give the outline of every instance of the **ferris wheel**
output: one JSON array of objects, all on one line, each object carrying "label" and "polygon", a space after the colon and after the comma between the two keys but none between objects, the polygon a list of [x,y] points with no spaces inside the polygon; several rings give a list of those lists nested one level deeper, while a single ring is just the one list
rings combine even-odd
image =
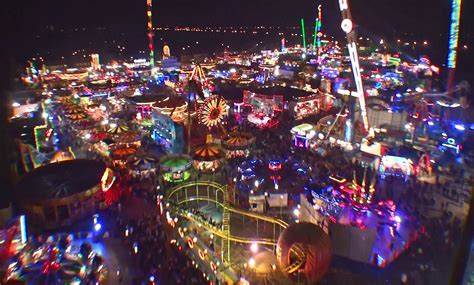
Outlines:
[{"label": "ferris wheel", "polygon": [[209,128],[214,127],[223,122],[224,119],[227,115],[227,105],[225,99],[218,95],[213,95],[205,100],[201,106],[198,113],[200,123],[208,127]]}]

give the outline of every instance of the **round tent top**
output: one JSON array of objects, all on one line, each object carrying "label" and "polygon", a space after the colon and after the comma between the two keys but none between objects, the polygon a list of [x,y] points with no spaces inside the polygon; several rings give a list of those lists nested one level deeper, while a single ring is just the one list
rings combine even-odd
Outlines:
[{"label": "round tent top", "polygon": [[124,160],[126,159],[137,152],[138,148],[134,146],[120,146],[115,148],[110,151],[110,155],[111,159],[116,160]]},{"label": "round tent top", "polygon": [[205,143],[207,144],[202,144],[195,147],[193,153],[193,159],[196,161],[215,161],[224,158],[224,154],[220,146],[214,143]]},{"label": "round tent top", "polygon": [[224,148],[229,149],[244,149],[249,147],[255,142],[255,138],[252,134],[245,132],[232,132],[227,135],[223,140],[223,144]]},{"label": "round tent top", "polygon": [[70,120],[75,122],[78,121],[83,120],[87,118],[87,116],[84,112],[80,111],[82,112],[77,112],[66,114],[66,117]]},{"label": "round tent top", "polygon": [[128,158],[128,164],[132,169],[141,170],[147,170],[155,168],[156,165],[158,161],[156,157],[151,156],[141,155],[135,155],[133,156]]},{"label": "round tent top", "polygon": [[162,171],[166,172],[170,171],[172,172],[183,171],[188,170],[191,166],[191,159],[189,156],[182,154],[178,155],[169,155],[165,156],[160,159],[161,169]]},{"label": "round tent top", "polygon": [[138,131],[130,130],[132,131],[128,131],[120,133],[119,133],[116,139],[117,142],[122,143],[131,143],[136,142],[141,140],[142,136],[142,134]]},{"label": "round tent top", "polygon": [[91,143],[97,143],[101,141],[102,140],[107,138],[107,134],[106,133],[102,131],[96,130],[97,131],[92,131],[87,137],[87,141]]},{"label": "round tent top", "polygon": [[120,134],[129,130],[128,126],[124,125],[111,124],[110,128],[106,132],[112,135],[116,135]]},{"label": "round tent top", "polygon": [[70,160],[47,164],[33,170],[24,176],[18,183],[15,191],[18,199],[22,201],[39,201],[53,199],[62,198],[86,191],[100,184],[103,176],[107,169],[105,163],[101,161],[81,159]]},{"label": "round tent top", "polygon": [[88,130],[96,128],[98,125],[96,121],[89,119],[80,119],[82,120],[77,120],[72,123],[74,123],[74,127],[79,130]]}]

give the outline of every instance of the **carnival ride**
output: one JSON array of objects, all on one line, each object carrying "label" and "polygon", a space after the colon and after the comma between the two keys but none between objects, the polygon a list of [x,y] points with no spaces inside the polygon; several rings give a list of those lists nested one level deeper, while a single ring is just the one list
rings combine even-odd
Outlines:
[{"label": "carnival ride", "polygon": [[91,245],[84,241],[81,245],[72,243],[66,236],[57,242],[47,242],[38,246],[29,245],[25,247],[16,255],[12,259],[8,267],[6,281],[24,281],[28,284],[63,284],[67,285],[87,283],[100,284],[104,284],[107,274],[107,268],[105,267],[103,258],[94,252]]},{"label": "carnival ride", "polygon": [[204,125],[209,128],[217,126],[222,125],[224,119],[227,115],[227,107],[225,99],[218,95],[213,95],[205,100],[201,106],[198,114],[200,123]]},{"label": "carnival ride", "polygon": [[[178,219],[173,219],[172,215],[179,216],[184,219],[197,223],[201,227],[205,228],[211,234],[221,239],[221,258],[227,266],[232,263],[231,248],[231,242],[239,244],[259,244],[273,247],[277,246],[278,236],[280,236],[288,226],[286,222],[282,220],[268,216],[251,212],[234,207],[229,203],[230,193],[227,187],[211,181],[192,181],[172,188],[166,197],[167,214],[168,222],[175,226]],[[307,256],[303,246],[292,245],[288,252],[290,257],[285,260],[284,267],[280,269],[289,276],[301,271],[305,275],[311,274],[305,266],[307,259],[314,256]],[[189,207],[192,202],[205,202],[215,204],[222,212],[222,226],[213,225],[192,211],[185,209],[185,205]],[[269,224],[273,227],[273,231],[269,233],[265,233],[259,232],[259,224]],[[239,227],[245,219],[251,220],[245,228]]]},{"label": "carnival ride", "polygon": [[[188,82],[191,87],[197,91],[199,96],[201,100],[210,97],[213,90],[212,86],[206,77],[204,72],[200,64],[196,64],[191,73],[188,79]],[[198,98],[196,98],[196,101],[198,101]]]}]

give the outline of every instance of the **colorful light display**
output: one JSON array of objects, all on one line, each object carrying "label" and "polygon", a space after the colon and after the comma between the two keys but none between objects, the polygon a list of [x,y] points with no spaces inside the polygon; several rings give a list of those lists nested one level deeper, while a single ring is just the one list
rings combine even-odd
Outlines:
[{"label": "colorful light display", "polygon": [[303,49],[306,50],[306,38],[305,27],[305,23],[303,18],[301,18],[301,22],[302,34],[303,45]]},{"label": "colorful light display", "polygon": [[454,77],[454,71],[456,67],[457,53],[458,42],[461,11],[462,0],[452,0],[450,31],[449,44],[448,51],[447,66],[449,70],[448,77],[448,91],[452,89],[453,85]]},{"label": "colorful light display", "polygon": [[148,43],[150,62],[151,68],[153,69],[155,64],[154,55],[153,36],[153,32],[152,13],[152,0],[147,0],[147,26],[148,34],[147,32],[148,39],[149,45]]},{"label": "colorful light display", "polygon": [[222,122],[224,118],[227,114],[227,106],[225,101],[226,100],[219,96],[215,95],[207,99],[200,108],[199,113],[200,122],[206,126],[210,128],[216,126]]},{"label": "colorful light display", "polygon": [[321,42],[322,33],[321,31],[322,25],[322,5],[319,5],[318,8],[318,17],[316,18],[315,25],[314,35],[313,40],[314,40],[313,45],[313,49],[317,49],[317,53],[319,57],[320,54]]},{"label": "colorful light display", "polygon": [[448,68],[452,69],[456,68],[456,62],[458,42],[459,34],[459,30],[461,10],[462,0],[452,0],[451,20],[450,29],[449,48],[448,59],[447,64]]}]

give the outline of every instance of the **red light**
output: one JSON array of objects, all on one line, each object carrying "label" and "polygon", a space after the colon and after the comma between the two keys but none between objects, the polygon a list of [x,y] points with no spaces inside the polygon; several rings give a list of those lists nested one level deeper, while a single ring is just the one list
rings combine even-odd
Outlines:
[{"label": "red light", "polygon": [[362,225],[362,219],[358,218],[356,219],[356,223],[360,225],[361,223]]}]

